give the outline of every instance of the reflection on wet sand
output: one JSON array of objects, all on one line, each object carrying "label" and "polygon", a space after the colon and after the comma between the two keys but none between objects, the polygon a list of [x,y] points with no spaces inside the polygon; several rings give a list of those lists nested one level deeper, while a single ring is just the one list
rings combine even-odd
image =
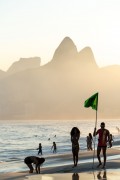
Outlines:
[{"label": "reflection on wet sand", "polygon": [[72,180],[79,180],[79,174],[78,173],[74,173],[72,176]]},{"label": "reflection on wet sand", "polygon": [[120,171],[119,171],[120,169],[115,170],[117,171],[114,170],[114,171],[99,170],[101,171],[95,170],[97,171],[92,171],[81,173],[61,173],[55,174],[57,173],[53,174],[46,174],[34,175],[26,177],[29,178],[26,180],[86,180],[84,179],[93,180],[104,180],[111,179],[120,180]]},{"label": "reflection on wet sand", "polygon": [[99,171],[97,175],[98,180],[103,180],[101,179],[107,180],[107,174],[106,170],[102,171]]}]

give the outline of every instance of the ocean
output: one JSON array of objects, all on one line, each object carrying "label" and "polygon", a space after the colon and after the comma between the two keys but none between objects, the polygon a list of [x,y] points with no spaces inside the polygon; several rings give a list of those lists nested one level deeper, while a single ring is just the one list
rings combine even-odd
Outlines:
[{"label": "ocean", "polygon": [[[70,132],[73,127],[78,127],[81,133],[79,142],[80,146],[80,151],[87,151],[86,140],[88,133],[93,133],[95,124],[95,120],[39,120],[6,120],[2,121],[1,119],[0,124],[0,173],[11,172],[17,172],[21,171],[28,170],[27,166],[24,163],[24,158],[27,156],[36,156],[38,155],[38,151],[37,149],[40,142],[42,145],[43,154],[42,156],[49,160],[44,163],[43,167],[48,167],[56,165],[58,163],[59,165],[59,162],[57,162],[57,158],[54,158],[54,156],[62,154],[70,154],[70,152],[72,157],[71,147]],[[114,137],[114,141],[119,141],[120,139],[120,132],[118,132],[118,128],[120,128],[120,120],[116,120],[112,119],[113,120],[105,120],[106,128],[107,129],[112,133]],[[57,153],[53,155],[51,148],[54,141],[56,142],[57,148]],[[104,120],[98,120],[97,124],[97,128],[100,128],[100,123]],[[71,163],[73,162],[69,162],[67,163]],[[97,145],[97,140],[96,143]]]}]

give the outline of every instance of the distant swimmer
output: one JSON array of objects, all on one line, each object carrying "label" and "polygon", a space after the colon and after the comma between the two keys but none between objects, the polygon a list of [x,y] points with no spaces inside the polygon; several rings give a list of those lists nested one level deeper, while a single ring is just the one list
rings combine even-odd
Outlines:
[{"label": "distant swimmer", "polygon": [[56,136],[57,135],[53,136],[56,137]]},{"label": "distant swimmer", "polygon": [[35,166],[36,173],[40,174],[40,166],[45,162],[45,158],[41,158],[34,156],[29,156],[24,159],[24,163],[28,166],[30,170],[29,173],[33,173],[33,169],[34,171],[32,164],[32,163],[36,165]]}]

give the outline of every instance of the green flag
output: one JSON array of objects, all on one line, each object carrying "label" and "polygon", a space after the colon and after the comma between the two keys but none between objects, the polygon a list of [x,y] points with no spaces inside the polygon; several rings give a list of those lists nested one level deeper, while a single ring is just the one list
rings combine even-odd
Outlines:
[{"label": "green flag", "polygon": [[84,102],[84,107],[89,108],[87,107],[92,107],[92,109],[97,110],[98,104],[98,93],[97,93],[93,95]]}]

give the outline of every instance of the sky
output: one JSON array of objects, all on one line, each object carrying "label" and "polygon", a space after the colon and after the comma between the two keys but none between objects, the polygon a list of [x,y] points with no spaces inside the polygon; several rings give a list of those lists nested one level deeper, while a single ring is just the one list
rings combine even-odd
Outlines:
[{"label": "sky", "polygon": [[88,46],[92,49],[97,64],[101,67],[109,65],[116,64],[120,65],[120,52],[119,48],[120,40],[120,0],[0,0],[0,69],[5,71],[11,66],[13,62],[18,61],[21,57],[25,58],[37,56],[41,58],[41,64],[44,64],[51,60],[56,49],[64,38],[67,36],[71,38],[79,51]]}]

